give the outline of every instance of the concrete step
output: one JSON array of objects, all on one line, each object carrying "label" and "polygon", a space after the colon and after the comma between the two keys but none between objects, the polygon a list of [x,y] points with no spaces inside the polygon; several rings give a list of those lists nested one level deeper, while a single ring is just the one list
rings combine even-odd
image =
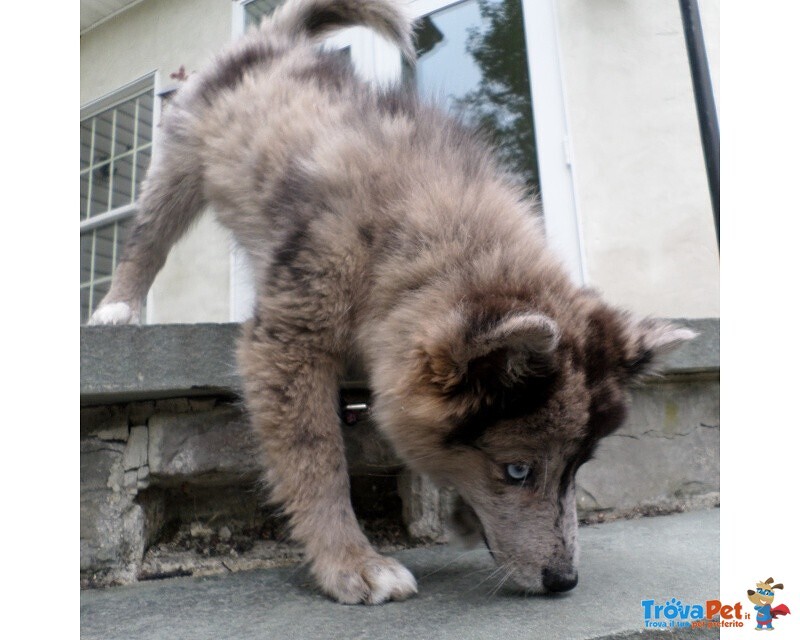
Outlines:
[{"label": "concrete step", "polygon": [[[233,532],[245,525],[252,529],[266,518],[256,489],[262,470],[249,421],[237,398],[241,386],[235,367],[234,346],[240,327],[234,324],[98,326],[81,327],[81,579],[84,584],[103,585],[133,582],[143,571],[144,553],[177,526],[212,523],[218,531],[223,525]],[[600,443],[595,458],[578,471],[576,495],[579,514],[590,521],[639,513],[655,513],[714,504],[719,493],[719,319],[678,320],[701,335],[668,359],[664,377],[651,379],[634,391],[627,425]],[[342,411],[343,431],[355,502],[368,506],[358,517],[373,516],[370,505],[378,502],[402,519],[407,531],[415,540],[440,541],[444,536],[443,520],[450,498],[425,479],[402,471],[402,464],[367,412]],[[370,403],[363,374],[354,368],[342,384],[342,405]]]},{"label": "concrete step", "polygon": [[[549,640],[665,637],[663,632],[644,632],[642,600],[653,599],[659,605],[674,597],[686,604],[702,603],[719,595],[719,509],[713,509],[672,515],[619,521],[580,528],[581,545],[580,582],[574,591],[557,596],[521,596],[498,588],[493,562],[485,550],[466,551],[450,546],[435,546],[408,550],[393,554],[417,576],[419,595],[407,601],[374,607],[337,605],[315,590],[302,565],[200,578],[178,578],[81,592],[82,639],[199,640],[279,638],[283,640],[351,639],[380,640],[456,640],[545,638]],[[676,632],[668,637],[719,638],[718,630],[696,629]]]}]

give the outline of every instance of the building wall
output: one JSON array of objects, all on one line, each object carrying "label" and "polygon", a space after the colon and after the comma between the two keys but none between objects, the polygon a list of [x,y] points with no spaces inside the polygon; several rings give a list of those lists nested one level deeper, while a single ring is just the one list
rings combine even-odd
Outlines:
[{"label": "building wall", "polygon": [[[156,90],[169,87],[176,82],[168,77],[182,66],[190,73],[206,65],[217,51],[231,40],[233,10],[231,0],[145,0],[84,34],[81,38],[81,105],[86,104],[115,91],[126,84],[149,73],[156,72]],[[148,323],[229,321],[230,240],[227,234],[207,212],[199,222],[172,251],[165,266],[156,279],[148,298]]]},{"label": "building wall", "polygon": [[[557,5],[564,88],[571,134],[572,159],[589,284],[603,292],[611,301],[641,313],[669,317],[719,316],[719,265],[710,202],[678,4],[661,0],[558,0]],[[84,105],[147,73],[157,70],[157,87],[170,85],[169,74],[184,65],[188,73],[201,67],[231,39],[233,10],[231,0],[146,0],[86,33],[81,39],[81,100]],[[148,297],[148,322],[226,321],[230,319],[230,238],[208,214],[173,250]],[[715,91],[719,96],[719,0],[702,0],[701,8]]]},{"label": "building wall", "polygon": [[[659,0],[563,0],[558,3],[564,81],[574,157],[579,215],[582,226],[589,284],[599,289],[612,301],[641,313],[672,317],[719,316],[719,267],[712,212],[678,3]],[[718,0],[703,2],[713,73],[718,79]]]}]

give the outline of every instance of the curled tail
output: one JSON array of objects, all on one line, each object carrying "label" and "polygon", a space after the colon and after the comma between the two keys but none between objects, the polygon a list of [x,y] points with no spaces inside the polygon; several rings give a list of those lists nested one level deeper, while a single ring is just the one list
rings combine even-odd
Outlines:
[{"label": "curled tail", "polygon": [[412,64],[416,58],[413,42],[413,22],[402,4],[396,0],[289,0],[262,22],[261,31],[267,35],[274,34],[295,39],[299,37],[307,37],[313,40],[321,39],[334,30],[352,26],[365,26],[378,32],[400,47],[405,58]]}]

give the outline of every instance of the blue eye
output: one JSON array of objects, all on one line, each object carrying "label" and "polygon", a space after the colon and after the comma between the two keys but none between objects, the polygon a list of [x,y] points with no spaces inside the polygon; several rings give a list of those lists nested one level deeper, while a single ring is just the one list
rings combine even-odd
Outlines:
[{"label": "blue eye", "polygon": [[514,464],[507,464],[504,469],[507,482],[509,482],[521,484],[527,480],[531,474],[532,470],[529,465],[516,463]]}]

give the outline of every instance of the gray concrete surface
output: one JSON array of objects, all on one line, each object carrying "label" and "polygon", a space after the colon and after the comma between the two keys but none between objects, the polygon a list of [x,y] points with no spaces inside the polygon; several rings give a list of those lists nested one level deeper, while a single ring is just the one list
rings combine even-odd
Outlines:
[{"label": "gray concrete surface", "polygon": [[[719,512],[715,509],[583,527],[580,531],[582,553],[579,584],[574,591],[558,596],[521,596],[496,587],[493,563],[485,550],[467,552],[448,546],[420,548],[394,554],[416,574],[421,592],[409,601],[373,607],[337,605],[315,591],[304,568],[296,566],[202,578],[180,578],[87,592],[81,594],[81,636],[86,639],[199,640],[279,638],[285,640],[349,639],[382,640],[457,640],[542,638],[549,640],[576,640],[584,638],[636,638],[665,637],[662,632],[644,634],[642,599],[653,599],[659,604],[675,596],[684,603],[703,603],[719,594]],[[715,630],[681,632],[668,637],[719,637]]]}]

